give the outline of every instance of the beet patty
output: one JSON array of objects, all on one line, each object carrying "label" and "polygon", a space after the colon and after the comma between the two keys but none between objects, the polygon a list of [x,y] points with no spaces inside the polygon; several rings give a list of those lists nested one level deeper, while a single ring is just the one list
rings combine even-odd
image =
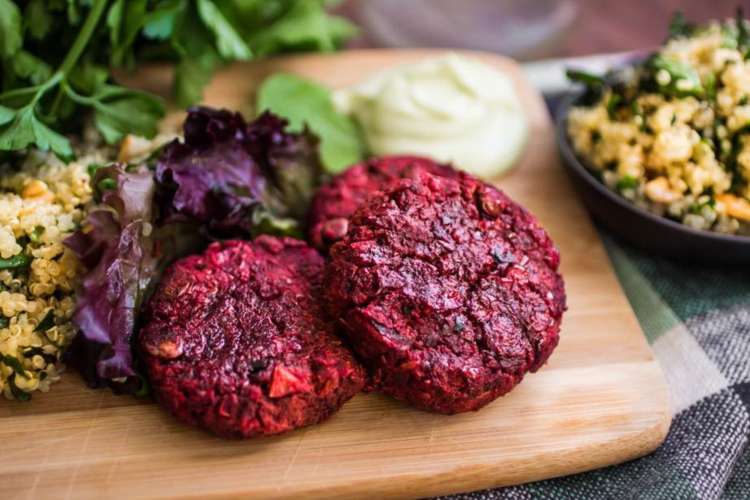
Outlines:
[{"label": "beet patty", "polygon": [[246,437],[275,434],[318,422],[329,416],[364,386],[364,372],[333,332],[332,325],[325,321],[318,301],[323,261],[318,253],[299,240],[261,236],[251,242],[232,241],[212,244],[204,253],[179,260],[167,270],[147,309],[147,322],[140,334],[140,344],[157,400],[181,421],[206,428],[224,437]]},{"label": "beet patty", "polygon": [[353,166],[333,178],[328,184],[321,187],[313,199],[309,213],[309,239],[316,248],[325,251],[334,243],[346,234],[348,227],[348,219],[367,197],[390,186],[393,182],[412,175],[420,169],[436,175],[447,177],[457,177],[460,173],[448,165],[440,164],[426,158],[410,156],[387,156],[378,158],[373,158]]},{"label": "beet patty", "polygon": [[328,308],[341,319],[356,351],[360,354],[382,391],[420,408],[443,413],[453,413],[477,409],[512,389],[528,371],[535,371],[547,360],[557,343],[565,301],[563,280],[557,272],[560,254],[535,218],[497,189],[472,178],[448,179],[421,173],[413,179],[405,179],[380,196],[371,198],[351,216],[348,234],[331,248],[331,257],[326,269],[325,288]]}]

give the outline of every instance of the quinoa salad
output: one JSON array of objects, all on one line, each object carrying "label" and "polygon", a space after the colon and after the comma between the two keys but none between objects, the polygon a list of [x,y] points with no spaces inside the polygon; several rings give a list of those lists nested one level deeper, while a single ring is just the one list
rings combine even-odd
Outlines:
[{"label": "quinoa salad", "polygon": [[34,390],[45,392],[59,379],[62,355],[75,334],[75,329],[70,320],[75,306],[74,293],[80,266],[72,251],[63,245],[63,240],[77,229],[85,214],[85,207],[93,198],[86,166],[103,159],[96,155],[84,157],[66,165],[53,155],[32,151],[17,171],[7,164],[0,167],[0,315],[0,389],[6,398],[26,400]]},{"label": "quinoa salad", "polygon": [[585,83],[587,89],[578,106],[571,108],[567,124],[569,137],[574,149],[589,170],[609,188],[643,209],[680,222],[692,228],[739,235],[750,235],[750,23],[740,15],[735,19],[698,26],[690,25],[677,15],[670,26],[670,37],[660,50],[641,63],[612,71],[602,77],[575,71],[568,71],[569,78]]}]

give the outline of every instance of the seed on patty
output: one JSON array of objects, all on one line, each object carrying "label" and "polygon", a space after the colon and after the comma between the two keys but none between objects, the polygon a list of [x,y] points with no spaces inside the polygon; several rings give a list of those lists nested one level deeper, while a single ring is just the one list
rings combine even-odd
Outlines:
[{"label": "seed on patty", "polygon": [[179,339],[162,340],[158,345],[151,344],[149,343],[145,344],[145,348],[151,355],[165,359],[173,359],[179,357],[182,353],[182,347]]}]

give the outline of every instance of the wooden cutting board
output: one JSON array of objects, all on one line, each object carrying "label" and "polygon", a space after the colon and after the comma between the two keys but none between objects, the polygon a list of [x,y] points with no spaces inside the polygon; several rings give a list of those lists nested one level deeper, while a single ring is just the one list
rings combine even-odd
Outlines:
[{"label": "wooden cutting board", "polygon": [[[308,497],[414,497],[468,491],[571,474],[633,459],[654,450],[665,438],[671,417],[665,381],[612,270],[602,244],[558,163],[553,131],[541,96],[526,83],[516,63],[490,54],[472,54],[507,72],[513,78],[531,122],[530,144],[517,169],[496,183],[538,216],[562,251],[562,265],[570,306],[564,318],[560,344],[547,365],[507,395],[475,413],[445,416],[418,411],[378,394],[359,394],[328,422],[279,437],[230,442],[179,424],[152,402],[87,389],[76,373],[69,373],[47,394],[36,394],[30,404],[0,401],[0,447],[4,461],[0,471],[0,498],[58,498],[255,496],[262,498],[304,495]],[[440,54],[436,51],[381,50],[289,58],[233,67],[217,77],[207,93],[207,103],[247,110],[256,83],[267,73],[284,70],[299,73],[332,86],[351,84],[383,68]],[[140,81],[155,90],[164,89],[168,75],[159,70]]]}]

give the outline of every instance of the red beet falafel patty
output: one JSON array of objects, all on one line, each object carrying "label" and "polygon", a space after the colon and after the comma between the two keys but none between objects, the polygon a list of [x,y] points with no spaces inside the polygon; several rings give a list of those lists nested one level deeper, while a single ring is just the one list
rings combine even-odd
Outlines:
[{"label": "red beet falafel patty", "polygon": [[309,232],[309,240],[313,246],[324,251],[346,234],[348,227],[348,219],[363,202],[368,197],[388,187],[395,181],[414,175],[416,171],[426,171],[434,175],[446,177],[456,177],[461,174],[448,165],[440,164],[430,159],[412,156],[386,156],[372,159],[354,165],[333,178],[330,182],[319,189],[312,201],[308,216]]},{"label": "red beet falafel patty", "polygon": [[179,260],[167,270],[147,309],[147,321],[139,336],[140,345],[156,397],[161,404],[181,421],[206,428],[221,436],[242,437],[276,434],[321,421],[336,411],[363,387],[365,373],[334,333],[331,324],[325,320],[318,298],[323,265],[322,257],[303,242],[295,239],[261,236],[251,242],[233,241],[211,244],[204,253]]},{"label": "red beet falafel patty", "polygon": [[558,342],[560,322],[566,306],[562,277],[558,274],[559,252],[535,218],[497,189],[468,176],[451,180],[421,173],[413,179],[404,179],[380,196],[371,198],[351,216],[348,234],[332,247],[324,281],[328,308],[340,317],[354,348],[371,370],[375,384],[384,392],[422,409],[449,414],[477,409],[511,390],[528,371],[534,371],[544,364]]}]

